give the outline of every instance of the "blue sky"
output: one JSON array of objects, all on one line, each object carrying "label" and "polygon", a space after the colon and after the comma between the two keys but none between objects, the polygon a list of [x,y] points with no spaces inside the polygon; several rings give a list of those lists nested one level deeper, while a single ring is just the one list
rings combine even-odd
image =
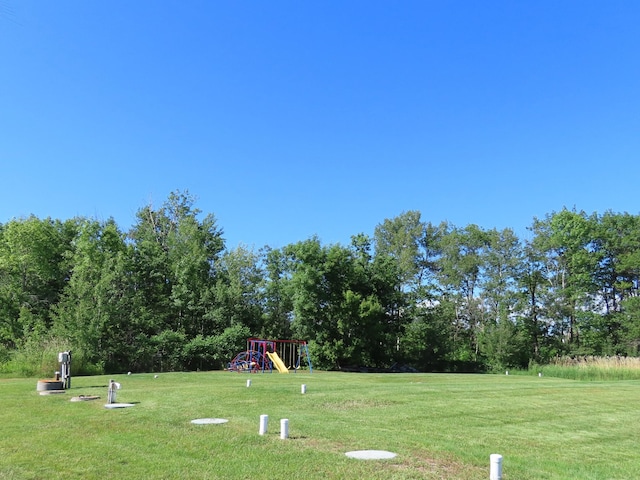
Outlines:
[{"label": "blue sky", "polygon": [[640,212],[640,2],[631,1],[331,1],[111,1],[107,2],[0,0],[0,223],[30,215],[67,219],[78,215],[104,219],[112,216],[124,231],[135,222],[135,211],[150,203],[159,206],[173,190],[187,190],[197,198],[197,207],[216,216],[230,249],[238,245],[279,247],[317,235],[325,243],[348,243],[357,232],[372,235],[376,225],[409,210],[420,210],[424,221],[513,229],[523,237],[533,219],[566,207],[590,212]]}]

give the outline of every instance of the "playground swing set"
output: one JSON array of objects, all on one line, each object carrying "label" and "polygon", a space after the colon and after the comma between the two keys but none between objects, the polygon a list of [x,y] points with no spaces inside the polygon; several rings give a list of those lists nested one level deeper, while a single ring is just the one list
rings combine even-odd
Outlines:
[{"label": "playground swing set", "polygon": [[256,373],[273,372],[274,367],[279,373],[289,373],[292,369],[295,374],[301,366],[303,360],[306,361],[310,373],[312,373],[312,365],[306,341],[296,340],[269,340],[252,337],[247,340],[247,347],[246,351],[240,352],[228,365],[227,370],[242,373]]}]

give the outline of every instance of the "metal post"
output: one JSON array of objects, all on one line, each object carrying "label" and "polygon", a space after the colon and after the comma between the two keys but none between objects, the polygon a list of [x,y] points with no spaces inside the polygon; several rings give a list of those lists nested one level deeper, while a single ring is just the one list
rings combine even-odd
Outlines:
[{"label": "metal post", "polygon": [[67,372],[66,387],[67,389],[71,388],[71,362],[72,358],[70,349],[67,353],[68,355]]},{"label": "metal post", "polygon": [[71,358],[71,352],[70,351],[66,352],[60,352],[58,356],[58,360],[60,364],[60,376],[63,383],[63,388],[67,389],[71,387],[71,374],[70,370]]},{"label": "metal post", "polygon": [[306,342],[305,341],[304,348],[307,357],[307,361],[309,366],[309,373],[311,374],[313,369],[312,366],[311,358],[310,357],[308,347]]},{"label": "metal post", "polygon": [[116,392],[118,388],[118,385],[112,378],[109,382],[107,403],[112,404],[116,402],[116,396],[117,396]]}]

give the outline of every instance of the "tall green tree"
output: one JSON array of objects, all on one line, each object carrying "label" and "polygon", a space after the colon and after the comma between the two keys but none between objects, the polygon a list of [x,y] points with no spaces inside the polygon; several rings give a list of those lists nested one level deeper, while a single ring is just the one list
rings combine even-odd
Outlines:
[{"label": "tall green tree", "polygon": [[523,261],[523,250],[519,239],[511,229],[506,229],[499,231],[495,229],[486,232],[488,239],[488,244],[483,256],[483,265],[480,286],[480,294],[486,314],[484,324],[481,328],[481,350],[486,363],[495,369],[501,370],[507,367],[526,366],[529,361],[523,351],[523,337],[518,328],[518,316],[516,311],[520,298],[520,293],[517,282],[519,268]]},{"label": "tall green tree", "polygon": [[55,330],[58,335],[69,340],[76,354],[81,354],[85,362],[103,367],[108,361],[108,355],[118,349],[118,344],[113,337],[114,326],[123,324],[123,317],[128,317],[131,293],[127,279],[129,250],[126,244],[124,235],[112,219],[105,222],[87,219],[78,219],[78,234],[73,242],[74,248],[70,257],[71,277],[57,306],[55,320]]},{"label": "tall green tree", "polygon": [[549,341],[552,337],[549,330],[550,320],[546,312],[545,304],[543,300],[548,297],[545,293],[548,287],[548,283],[545,276],[545,258],[544,253],[537,249],[535,244],[527,239],[524,246],[522,260],[518,267],[516,275],[518,287],[521,293],[519,305],[516,309],[521,327],[521,331],[528,358],[542,364],[555,354]]},{"label": "tall green tree", "polygon": [[198,335],[210,335],[215,328],[211,313],[215,305],[215,284],[219,259],[224,247],[222,232],[217,226],[215,218],[212,214],[206,215],[203,220],[199,220],[200,210],[194,207],[195,199],[187,192],[173,192],[159,209],[155,209],[150,205],[138,210],[136,223],[129,234],[132,243],[131,276],[134,291],[133,296],[132,313],[136,318],[137,334],[126,339],[125,345],[137,348],[139,355],[146,355],[145,364],[167,356],[166,352],[176,348],[175,336],[185,334],[185,340]]},{"label": "tall green tree", "polygon": [[438,273],[441,287],[443,291],[443,300],[453,302],[455,309],[454,335],[453,340],[459,360],[477,361],[479,352],[479,339],[484,323],[486,313],[479,295],[484,267],[485,256],[490,244],[490,237],[488,233],[476,225],[471,224],[463,228],[452,227],[441,239],[442,255],[438,263],[439,267]]},{"label": "tall green tree", "polygon": [[133,256],[137,291],[142,292],[147,300],[145,308],[151,310],[159,326],[177,331],[181,330],[203,332],[202,318],[206,308],[203,298],[213,284],[219,257],[224,248],[224,242],[221,230],[217,227],[215,217],[209,213],[201,222],[198,217],[201,212],[193,206],[195,199],[187,193],[172,193],[162,207],[156,210],[150,204],[137,212],[138,221],[129,234],[134,246]]},{"label": "tall green tree", "polygon": [[424,237],[424,230],[425,226],[421,220],[421,214],[417,211],[408,211],[394,218],[386,219],[380,224],[376,226],[374,235],[376,255],[392,257],[398,265],[400,275],[399,279],[400,283],[399,289],[403,290],[412,289],[420,283],[422,277],[421,248],[421,242]]},{"label": "tall green tree", "polygon": [[184,194],[172,194],[164,208],[170,220],[170,229],[168,235],[168,262],[170,270],[171,296],[173,315],[178,324],[173,326],[173,330],[183,330],[189,335],[211,333],[213,326],[208,320],[217,301],[214,290],[220,271],[220,264],[224,249],[224,241],[222,237],[222,230],[218,228],[216,218],[211,213],[199,220],[200,210],[193,207],[194,198]]},{"label": "tall green tree", "polygon": [[600,255],[595,274],[605,313],[619,312],[624,298],[637,295],[640,276],[640,217],[626,214],[616,214],[612,212],[607,212],[599,218],[594,237],[596,250]]},{"label": "tall green tree", "polygon": [[261,290],[261,282],[264,275],[260,265],[260,258],[258,254],[244,246],[240,245],[234,249],[223,253],[218,263],[215,288],[215,305],[207,315],[214,320],[216,330],[209,333],[220,334],[226,328],[238,325],[244,326],[254,335],[262,334],[263,298]]},{"label": "tall green tree", "polygon": [[291,325],[293,318],[293,292],[291,284],[291,271],[287,264],[287,259],[282,249],[276,249],[266,248],[263,252],[263,276],[261,282],[261,290],[263,297],[263,316],[261,336],[272,339],[290,339],[292,335]]},{"label": "tall green tree", "polygon": [[52,323],[52,309],[58,302],[69,276],[68,258],[75,227],[72,221],[65,222],[55,221],[49,218],[42,220],[32,216],[25,219],[9,221],[0,231],[0,342],[10,348],[14,347],[22,340],[32,335],[41,335],[49,329]]},{"label": "tall green tree", "polygon": [[390,357],[399,360],[406,356],[402,339],[405,335],[407,326],[414,320],[411,312],[415,312],[415,306],[431,300],[430,293],[434,271],[437,270],[435,259],[439,254],[439,242],[440,230],[422,221],[420,211],[408,211],[390,219],[386,219],[375,227],[374,236],[375,257],[373,264],[377,277],[386,279],[382,284],[386,286],[393,285],[393,295],[385,294],[382,304],[386,310],[391,336],[395,348],[387,353]]},{"label": "tall green tree", "polygon": [[583,312],[591,310],[596,294],[594,278],[600,255],[597,251],[594,241],[596,231],[597,219],[582,212],[571,211],[564,209],[541,220],[535,219],[532,229],[535,235],[534,244],[545,256],[545,276],[550,286],[546,300],[548,314],[554,321],[554,330],[562,339],[567,348],[571,349],[579,344],[580,322]]},{"label": "tall green tree", "polygon": [[344,265],[340,265],[342,252],[334,251],[330,262],[328,248],[322,246],[318,237],[314,238],[285,247],[292,274],[291,281],[295,292],[293,300],[294,316],[292,327],[293,334],[299,339],[311,339],[311,345],[316,361],[320,365],[339,367],[344,361],[338,325],[338,310],[342,297],[343,287],[337,284],[345,275]]},{"label": "tall green tree", "polygon": [[405,294],[397,288],[401,280],[401,269],[391,256],[372,253],[372,239],[362,233],[352,237],[350,248],[352,270],[350,276],[349,288],[344,294],[344,304],[351,313],[349,317],[353,322],[347,332],[348,343],[351,347],[352,363],[377,367],[383,367],[401,359],[402,354],[399,350],[399,338],[397,330],[397,320],[394,314],[404,303]]},{"label": "tall green tree", "polygon": [[384,273],[371,266],[369,260],[371,256],[369,240],[362,236],[356,236],[351,247],[344,247],[340,245],[322,246],[319,240],[315,238],[285,247],[284,251],[289,267],[293,309],[292,333],[298,339],[309,339],[315,364],[325,368],[339,368],[356,365],[382,366],[389,363],[390,342],[395,346],[395,334],[389,333],[393,325],[388,314],[389,305],[385,305],[379,294],[385,290],[381,285]]},{"label": "tall green tree", "polygon": [[[633,310],[634,303],[631,299],[637,296],[640,276],[640,217],[627,214],[617,214],[610,211],[598,218],[594,236],[595,249],[599,262],[594,273],[596,291],[595,298],[595,311],[588,317],[590,321],[587,328],[582,329],[583,341],[588,343],[594,354],[622,354],[628,352],[631,345],[631,351],[635,351],[633,335],[630,339],[626,334],[635,330],[629,327],[628,320],[633,317],[624,312],[629,308]],[[597,313],[603,310],[603,314]]]}]

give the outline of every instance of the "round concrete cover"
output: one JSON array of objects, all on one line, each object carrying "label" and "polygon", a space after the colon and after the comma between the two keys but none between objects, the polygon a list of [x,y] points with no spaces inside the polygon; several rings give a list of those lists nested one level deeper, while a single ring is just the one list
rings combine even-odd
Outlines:
[{"label": "round concrete cover", "polygon": [[397,454],[388,451],[378,450],[361,450],[359,451],[355,451],[345,452],[347,457],[367,460],[386,459],[394,458]]},{"label": "round concrete cover", "polygon": [[217,418],[203,418],[199,419],[195,419],[191,421],[191,423],[196,424],[221,424],[226,423],[229,421],[227,419]]},{"label": "round concrete cover", "polygon": [[105,404],[105,408],[111,409],[122,408],[131,407],[135,405],[131,403],[113,403],[111,404]]}]

